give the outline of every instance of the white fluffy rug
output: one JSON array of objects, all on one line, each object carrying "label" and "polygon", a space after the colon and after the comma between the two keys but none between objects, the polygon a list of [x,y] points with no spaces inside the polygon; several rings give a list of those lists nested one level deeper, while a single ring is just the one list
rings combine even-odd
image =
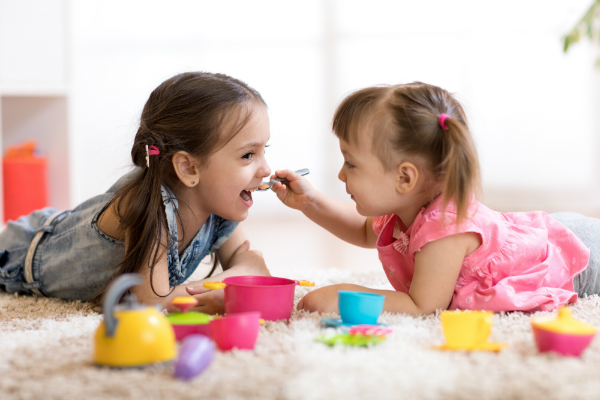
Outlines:
[{"label": "white fluffy rug", "polygon": [[[324,331],[319,328],[319,315],[295,312],[289,322],[268,322],[263,326],[254,350],[219,353],[209,368],[190,383],[178,381],[172,376],[172,366],[127,370],[99,368],[92,365],[93,335],[102,318],[85,303],[0,294],[0,398],[5,399],[198,399],[446,399],[600,399],[600,339],[596,338],[581,358],[566,358],[553,354],[538,354],[530,328],[530,314],[516,313],[495,316],[492,340],[509,343],[509,347],[498,353],[443,352],[432,349],[433,345],[444,343],[438,316],[417,317],[385,314],[380,319],[395,330],[385,342],[370,348],[329,347],[314,340]],[[314,280],[321,286],[332,283],[349,282],[380,288],[390,288],[383,273],[325,270],[278,271],[280,276]],[[600,297],[594,296],[580,300],[573,308],[575,317],[600,327]],[[310,289],[299,286],[296,291],[296,302]]]}]

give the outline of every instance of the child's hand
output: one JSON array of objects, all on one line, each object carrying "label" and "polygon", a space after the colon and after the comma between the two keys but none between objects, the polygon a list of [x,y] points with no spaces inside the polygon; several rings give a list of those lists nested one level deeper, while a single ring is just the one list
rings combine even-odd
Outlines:
[{"label": "child's hand", "polygon": [[257,250],[250,250],[250,244],[248,240],[245,240],[236,250],[231,258],[228,271],[236,269],[238,275],[257,275],[270,276],[270,273],[267,267],[261,251]]},{"label": "child's hand", "polygon": [[357,285],[345,284],[339,284],[337,285],[332,285],[317,289],[314,290],[305,295],[299,302],[297,306],[297,310],[305,310],[311,312],[329,313],[334,312],[339,313],[338,302],[338,290],[356,290]]},{"label": "child's hand", "polygon": [[306,205],[314,196],[314,189],[308,181],[300,175],[293,171],[289,170],[278,170],[271,177],[271,179],[279,177],[280,178],[286,178],[287,182],[284,183],[280,182],[275,183],[271,188],[276,194],[279,199],[287,206],[300,211],[304,211]]},{"label": "child's hand", "polygon": [[212,290],[201,287],[186,287],[186,291],[198,301],[198,304],[189,310],[209,314],[225,314],[224,305],[224,289]]}]

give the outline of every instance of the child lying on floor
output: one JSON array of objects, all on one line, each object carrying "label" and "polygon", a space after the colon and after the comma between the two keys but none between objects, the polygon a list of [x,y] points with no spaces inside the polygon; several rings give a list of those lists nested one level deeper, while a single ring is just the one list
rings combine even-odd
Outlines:
[{"label": "child lying on floor", "polygon": [[354,290],[386,295],[384,311],[426,315],[440,309],[479,309],[497,311],[521,310],[525,311],[552,310],[561,305],[576,302],[578,295],[600,293],[599,265],[600,221],[573,213],[548,214],[541,212],[501,213],[493,211],[478,202],[475,195],[480,187],[479,162],[463,109],[450,93],[438,87],[417,82],[403,85],[369,87],[349,95],[338,108],[332,124],[345,160],[339,175],[356,206],[332,200],[314,189],[307,180],[288,170],[276,172],[275,176],[286,178],[289,182],[275,184],[272,189],[285,205],[301,211],[310,219],[343,240],[358,246],[377,249],[385,272],[395,291],[371,289],[351,284],[332,285],[312,291],[299,302],[298,309],[325,312],[337,311],[337,290]]},{"label": "child lying on floor", "polygon": [[142,301],[167,306],[174,297],[192,294],[200,301],[195,310],[210,313],[223,313],[223,291],[187,290],[183,283],[194,271],[207,254],[216,254],[224,270],[212,279],[221,279],[234,275],[270,275],[261,252],[251,249],[238,223],[246,218],[253,203],[251,194],[271,172],[264,155],[270,132],[266,106],[259,93],[241,81],[222,74],[189,72],[176,75],[159,85],[151,94],[145,105],[131,151],[134,170],[123,177],[104,194],[93,197],[72,210],[62,212],[49,208],[41,209],[10,223],[0,235],[0,290],[100,303],[103,293],[111,281],[122,273],[139,272],[143,278],[143,283],[130,289]]}]

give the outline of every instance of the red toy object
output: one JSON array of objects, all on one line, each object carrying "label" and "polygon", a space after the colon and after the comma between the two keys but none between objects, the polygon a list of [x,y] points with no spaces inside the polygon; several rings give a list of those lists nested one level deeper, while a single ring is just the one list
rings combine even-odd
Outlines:
[{"label": "red toy object", "polygon": [[571,310],[564,306],[558,309],[558,316],[534,318],[531,322],[533,332],[536,343],[540,352],[554,351],[565,356],[579,356],[587,347],[595,336],[597,329],[593,326],[582,322],[572,317]]},{"label": "red toy object", "polygon": [[215,317],[202,313],[189,311],[188,310],[199,302],[193,296],[181,296],[173,299],[170,304],[182,310],[179,313],[175,312],[167,315],[167,318],[171,324],[175,333],[176,340],[181,341],[189,335],[198,334],[206,336],[210,338],[209,322]]},{"label": "red toy object", "polygon": [[3,159],[3,186],[4,208],[4,222],[11,220],[15,220],[19,217],[48,206],[48,193],[46,172],[47,168],[46,158],[35,154],[36,144],[33,140],[21,144],[10,146]]},{"label": "red toy object", "polygon": [[176,340],[181,341],[188,336],[195,334],[199,334],[211,338],[210,333],[210,329],[209,324],[199,324],[195,325],[172,325],[174,330]]},{"label": "red toy object", "polygon": [[540,352],[554,351],[565,356],[579,356],[587,347],[595,335],[584,335],[586,336],[559,334],[557,333],[534,328],[534,335],[538,348]]},{"label": "red toy object", "polygon": [[204,287],[212,289],[219,289],[224,288],[224,292],[225,310],[226,314],[257,311],[261,313],[262,317],[266,320],[273,320],[290,319],[293,307],[295,287],[299,285],[304,286],[314,286],[314,283],[305,281],[297,281],[285,278],[262,276],[234,276],[223,279],[223,282],[205,282]]},{"label": "red toy object", "polygon": [[258,336],[260,324],[260,312],[243,312],[241,313],[229,314],[224,317],[214,319],[210,321],[210,333],[218,348],[223,351],[227,351],[234,348],[243,349],[253,349]]}]

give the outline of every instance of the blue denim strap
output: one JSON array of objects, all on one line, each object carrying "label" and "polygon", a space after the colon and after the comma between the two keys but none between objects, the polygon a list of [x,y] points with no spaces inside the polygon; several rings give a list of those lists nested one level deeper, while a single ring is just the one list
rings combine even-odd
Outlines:
[{"label": "blue denim strap", "polygon": [[23,286],[32,290],[32,292],[41,297],[45,297],[43,293],[39,290],[40,284],[36,282],[33,276],[33,259],[38,245],[44,234],[52,231],[54,225],[50,225],[55,221],[58,222],[71,211],[60,211],[50,216],[44,223],[42,227],[38,229],[28,249],[24,266],[24,271],[26,283]]}]

